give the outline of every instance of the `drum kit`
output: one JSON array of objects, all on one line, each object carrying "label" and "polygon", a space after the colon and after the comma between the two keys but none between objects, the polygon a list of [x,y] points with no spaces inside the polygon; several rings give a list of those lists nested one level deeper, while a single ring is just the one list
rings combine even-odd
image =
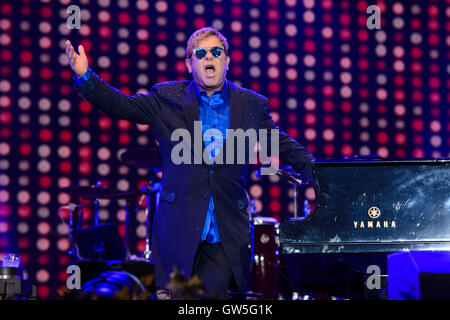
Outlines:
[{"label": "drum kit", "polygon": [[[156,181],[161,166],[158,148],[137,148],[125,151],[120,157],[123,163],[136,168],[149,170],[150,174],[148,183],[137,191],[123,191],[103,187],[100,182],[92,186],[75,186],[67,187],[60,190],[71,195],[74,200],[80,197],[85,200],[92,200],[94,207],[94,226],[82,229],[83,211],[76,211],[84,205],[72,203],[62,207],[69,209],[69,236],[71,247],[69,254],[74,264],[78,264],[82,261],[119,260],[131,261],[132,260],[150,263],[151,253],[151,230],[159,192],[162,184]],[[253,292],[263,299],[276,299],[278,294],[278,283],[280,271],[279,224],[276,219],[269,217],[262,217],[257,215],[254,202],[248,195],[249,204],[247,208],[251,233],[251,242],[250,249],[251,253]],[[99,218],[100,204],[100,199],[126,199],[125,212],[125,229],[122,240],[118,234],[117,229],[110,224],[100,224]],[[140,208],[145,198],[145,249],[139,257],[131,256],[130,243],[130,222],[132,217]],[[298,194],[297,189],[301,182],[298,178],[274,166],[277,170],[276,174],[290,182],[294,185],[294,201],[297,201]],[[138,205],[132,211],[132,204],[137,202],[137,197],[141,197]],[[265,163],[260,167],[272,165]],[[80,246],[84,246],[84,250],[80,250]]]},{"label": "drum kit", "polygon": [[[156,148],[136,148],[130,149],[121,154],[120,158],[123,163],[136,168],[149,170],[150,175],[148,183],[137,191],[121,191],[116,189],[103,187],[100,181],[92,186],[77,186],[65,187],[61,191],[69,194],[74,199],[81,198],[85,200],[92,200],[94,208],[94,226],[82,230],[83,216],[83,211],[76,209],[83,208],[81,204],[70,203],[62,208],[68,208],[70,214],[69,219],[69,236],[71,244],[71,248],[69,254],[74,262],[82,260],[90,260],[81,255],[79,245],[83,243],[89,243],[91,248],[83,248],[89,257],[95,257],[99,260],[112,258],[106,254],[106,250],[105,245],[113,243],[112,239],[118,237],[113,234],[115,229],[109,228],[105,228],[105,224],[100,224],[99,218],[100,204],[100,199],[122,199],[126,200],[125,209],[125,226],[123,243],[125,260],[129,260],[131,256],[130,243],[130,230],[132,215],[137,212],[140,208],[145,198],[145,249],[140,258],[136,259],[150,262],[151,250],[151,228],[157,203],[157,194],[160,190],[160,182],[157,182],[157,173],[160,172],[160,161],[159,150]],[[132,208],[138,197],[141,197],[138,204],[134,210]],[[90,237],[92,241],[83,241],[82,236]],[[113,254],[114,257],[120,256],[121,249],[115,248],[120,254]],[[98,254],[88,254],[90,251],[94,251]],[[94,242],[102,242],[101,246]],[[109,248],[112,253],[114,248]]]}]

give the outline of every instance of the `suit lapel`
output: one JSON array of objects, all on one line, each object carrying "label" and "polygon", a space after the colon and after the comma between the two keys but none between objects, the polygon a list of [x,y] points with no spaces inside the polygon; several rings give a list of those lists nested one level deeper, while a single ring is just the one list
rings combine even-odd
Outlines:
[{"label": "suit lapel", "polygon": [[191,81],[186,91],[182,101],[183,111],[185,116],[187,128],[189,131],[192,138],[194,137],[194,121],[199,121],[198,102],[194,85],[194,81]]},{"label": "suit lapel", "polygon": [[[203,142],[201,125],[197,130],[197,139],[195,138],[195,130],[194,125],[195,121],[199,121],[198,99],[194,85],[194,81],[191,81],[185,92],[183,97],[182,106],[185,118],[187,128],[190,134],[191,140],[191,147],[193,158],[193,163],[203,163],[203,151],[205,147]],[[198,142],[195,145],[195,139]]]},{"label": "suit lapel", "polygon": [[[228,80],[229,86],[229,94],[230,114],[230,118],[229,129],[235,130],[241,128],[242,118],[243,120],[244,103],[242,95],[242,91],[236,85],[229,81]],[[227,144],[231,140],[230,135],[228,132],[225,144],[223,147],[221,152],[222,154],[223,163],[226,164],[226,154]],[[236,152],[236,145],[234,149],[235,154]]]},{"label": "suit lapel", "polygon": [[242,90],[241,90],[234,84],[228,81],[229,85],[229,89],[230,109],[230,129],[232,129],[236,130],[236,129],[241,127],[242,117],[243,117],[244,105],[242,99]]}]

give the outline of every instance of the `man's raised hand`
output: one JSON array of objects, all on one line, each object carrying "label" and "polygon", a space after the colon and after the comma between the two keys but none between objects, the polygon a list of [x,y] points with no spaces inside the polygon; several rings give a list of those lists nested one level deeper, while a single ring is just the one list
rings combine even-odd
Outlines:
[{"label": "man's raised hand", "polygon": [[88,69],[88,60],[83,46],[79,44],[78,48],[79,54],[76,53],[69,39],[66,42],[66,54],[68,58],[71,67],[78,77],[81,77]]}]

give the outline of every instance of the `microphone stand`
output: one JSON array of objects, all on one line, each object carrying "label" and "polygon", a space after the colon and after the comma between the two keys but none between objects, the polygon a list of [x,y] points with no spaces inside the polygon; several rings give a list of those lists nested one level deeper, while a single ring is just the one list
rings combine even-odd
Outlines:
[{"label": "microphone stand", "polygon": [[152,194],[153,194],[160,189],[160,183],[155,183],[151,179],[148,184],[148,185],[141,187],[141,193],[145,194],[146,204],[145,210],[146,218],[146,228],[145,249],[142,254],[144,257],[146,262],[150,262],[151,252],[151,235],[153,223],[154,214],[156,210],[156,196],[152,198]]},{"label": "microphone stand", "polygon": [[75,213],[77,209],[78,208],[82,206],[80,205],[79,205],[71,203],[66,207],[68,207],[70,215],[69,216],[69,238],[71,246],[70,250],[69,250],[68,254],[71,258],[72,264],[76,264],[79,257],[75,247],[75,234],[77,230],[77,221],[78,217]]},{"label": "microphone stand", "polygon": [[[99,214],[100,204],[97,198],[95,198],[93,202],[94,206],[94,226],[98,226],[99,224]],[[95,188],[100,188],[102,184],[102,182],[101,181],[97,181],[97,183],[92,187]]]},{"label": "microphone stand", "polygon": [[294,212],[294,219],[298,219],[299,189],[300,185],[304,184],[299,175],[298,174],[289,172],[285,170],[279,168],[275,165],[273,164],[269,161],[265,161],[261,166],[265,168],[273,167],[275,170],[275,174],[293,184],[293,196],[294,206],[293,210]]}]

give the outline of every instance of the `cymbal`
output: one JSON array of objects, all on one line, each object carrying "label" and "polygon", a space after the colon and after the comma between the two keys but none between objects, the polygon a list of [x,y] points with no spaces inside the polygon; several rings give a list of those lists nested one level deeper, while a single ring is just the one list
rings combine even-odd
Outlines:
[{"label": "cymbal", "polygon": [[158,148],[154,147],[147,148],[143,147],[139,148],[130,149],[124,152],[120,157],[123,162],[131,166],[142,169],[154,169],[160,167],[160,156]]},{"label": "cymbal", "polygon": [[86,199],[106,199],[125,198],[137,196],[141,193],[137,192],[126,192],[114,189],[100,187],[78,186],[73,186],[71,187],[67,187],[62,189],[63,192],[71,193],[69,194],[73,195],[80,196]]}]

